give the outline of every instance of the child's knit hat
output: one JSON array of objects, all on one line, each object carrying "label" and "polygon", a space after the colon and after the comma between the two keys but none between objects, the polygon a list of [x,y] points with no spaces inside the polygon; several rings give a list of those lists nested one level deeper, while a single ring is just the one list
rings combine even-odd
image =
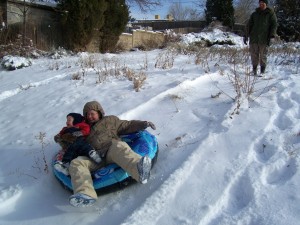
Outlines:
[{"label": "child's knit hat", "polygon": [[79,123],[83,122],[84,118],[81,114],[77,113],[70,113],[66,116],[68,117],[69,116],[73,117],[74,121],[73,119],[73,125],[75,125]]}]

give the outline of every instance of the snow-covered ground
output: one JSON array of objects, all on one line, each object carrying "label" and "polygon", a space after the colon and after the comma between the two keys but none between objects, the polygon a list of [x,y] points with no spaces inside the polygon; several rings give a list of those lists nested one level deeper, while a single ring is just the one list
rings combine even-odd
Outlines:
[{"label": "snow-covered ground", "polygon": [[[1,110],[0,125],[0,152],[1,156],[0,171],[0,225],[16,224],[29,225],[78,224],[183,225],[187,224],[212,225],[271,225],[297,225],[300,220],[300,173],[299,168],[300,158],[300,107],[300,55],[270,55],[269,60],[267,79],[261,78],[257,79],[251,101],[243,101],[238,114],[232,114],[238,105],[229,97],[235,97],[235,92],[228,78],[233,72],[232,64],[228,63],[226,58],[212,57],[199,64],[195,64],[195,55],[187,54],[177,54],[172,67],[165,69],[154,67],[159,57],[162,62],[163,49],[147,52],[138,51],[119,54],[91,55],[83,53],[58,59],[43,58],[32,60],[32,65],[26,68],[12,71],[0,70],[0,106]],[[70,112],[82,112],[83,105],[90,100],[98,100],[103,106],[107,115],[116,115],[123,119],[136,119],[152,121],[157,127],[156,131],[148,130],[158,138],[160,150],[158,161],[152,171],[151,179],[146,185],[135,184],[123,190],[100,196],[94,207],[87,209],[78,209],[68,205],[69,192],[63,189],[54,177],[50,164],[53,156],[60,148],[52,139],[65,123],[66,115]],[[125,78],[115,77],[99,83],[95,70],[79,63],[92,56],[98,61],[116,68],[116,64],[129,68],[137,74],[143,71],[147,78],[139,92],[134,90],[132,81]],[[237,36],[231,36],[238,48],[245,47]],[[73,76],[81,74],[85,74],[84,80],[72,80]],[[242,76],[245,76],[245,69],[238,67],[234,69]],[[216,30],[211,36],[215,41],[217,34],[225,35]],[[194,37],[190,35],[184,39],[190,43]],[[199,38],[199,34],[193,36]]]}]

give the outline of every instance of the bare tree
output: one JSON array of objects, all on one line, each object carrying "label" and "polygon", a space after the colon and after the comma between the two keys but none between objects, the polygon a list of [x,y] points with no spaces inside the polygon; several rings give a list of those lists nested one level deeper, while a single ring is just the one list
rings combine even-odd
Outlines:
[{"label": "bare tree", "polygon": [[22,20],[22,45],[25,46],[26,42],[26,35],[27,29],[26,31],[27,19],[28,14],[30,7],[28,6],[36,1],[34,0],[27,1],[25,0],[19,0],[20,4],[19,6],[17,5],[15,6],[19,9],[20,13],[16,12],[10,12],[17,14]]},{"label": "bare tree", "polygon": [[251,14],[253,11],[257,6],[258,5],[257,0],[239,0],[236,5],[235,10],[235,22],[237,23],[246,24],[248,19],[249,19]]},{"label": "bare tree", "polygon": [[183,6],[180,2],[178,2],[170,5],[168,12],[168,14],[172,15],[173,18],[178,21],[187,20],[191,20],[191,19],[195,20],[199,18],[199,13],[196,11],[198,10],[191,7],[187,7]]},{"label": "bare tree", "polygon": [[143,13],[144,12],[153,8],[157,6],[160,6],[161,4],[161,0],[126,0],[126,2],[128,6],[137,5],[140,9]]},{"label": "bare tree", "polygon": [[187,7],[183,7],[183,5],[181,3],[177,2],[178,3],[174,3],[170,5],[168,13],[171,14],[174,19],[178,21],[186,20],[189,14],[189,9]]}]

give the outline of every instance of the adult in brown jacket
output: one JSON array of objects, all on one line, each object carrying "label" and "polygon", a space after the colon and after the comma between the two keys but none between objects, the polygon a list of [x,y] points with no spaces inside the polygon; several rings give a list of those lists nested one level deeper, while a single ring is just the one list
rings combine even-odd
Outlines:
[{"label": "adult in brown jacket", "polygon": [[100,155],[102,159],[102,162],[98,164],[91,160],[87,157],[81,156],[71,161],[69,169],[74,193],[69,199],[71,205],[78,207],[90,206],[97,200],[97,194],[93,186],[91,172],[96,170],[107,164],[114,163],[118,165],[131,175],[135,180],[141,183],[146,183],[150,175],[151,163],[151,159],[147,156],[143,157],[133,151],[126,142],[121,140],[120,135],[131,133],[146,129],[148,127],[156,129],[152,122],[136,120],[126,121],[128,120],[121,120],[115,116],[106,116],[102,107],[98,101],[92,101],[86,103],[83,109],[83,115],[91,127],[90,133],[86,140],[93,146]]}]

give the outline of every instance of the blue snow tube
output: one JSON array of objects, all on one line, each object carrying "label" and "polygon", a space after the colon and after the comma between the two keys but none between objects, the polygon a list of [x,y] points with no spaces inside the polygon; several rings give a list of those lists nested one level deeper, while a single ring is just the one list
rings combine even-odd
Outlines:
[{"label": "blue snow tube", "polygon": [[[156,137],[145,130],[139,132],[121,136],[122,140],[126,142],[134,151],[142,156],[148,155],[152,160],[152,166],[156,162],[158,151],[158,143]],[[126,185],[127,181],[131,180],[131,176],[116,164],[110,164],[92,173],[93,180],[93,184],[96,191],[109,188],[110,187],[117,184],[121,184]],[[55,160],[56,162],[57,155],[52,159],[52,164],[53,172],[55,176],[62,184],[66,189],[73,190],[70,177],[65,175],[54,168]]]}]

